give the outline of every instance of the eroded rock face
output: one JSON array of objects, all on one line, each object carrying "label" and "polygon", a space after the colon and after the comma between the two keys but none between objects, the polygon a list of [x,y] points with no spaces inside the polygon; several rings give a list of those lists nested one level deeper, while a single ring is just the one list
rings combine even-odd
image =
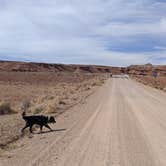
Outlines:
[{"label": "eroded rock face", "polygon": [[124,69],[125,68],[117,67],[104,66],[90,65],[72,65],[56,64],[38,63],[32,63],[18,62],[4,61],[0,61],[0,71],[7,71],[24,72],[67,72],[84,73],[109,73],[111,72],[115,74],[120,74]]},{"label": "eroded rock face", "polygon": [[[127,71],[129,75],[136,79],[138,81],[146,85],[148,85],[161,90],[166,91],[166,65],[156,66],[150,65],[152,64],[148,64],[146,65],[134,65],[127,67]],[[156,74],[156,72],[158,77],[154,77]]]},{"label": "eroded rock face", "polygon": [[105,73],[120,74],[122,73],[131,75],[152,76],[155,70],[156,71],[158,72],[160,76],[166,76],[166,65],[153,66],[152,64],[138,65],[132,65],[128,67],[114,67],[108,66],[88,65],[75,65],[55,64],[39,63],[35,63],[29,62],[31,63],[21,62],[1,61],[0,62],[0,71],[6,71],[25,72],[65,72],[84,73]]},{"label": "eroded rock face", "polygon": [[149,76],[153,76],[153,74],[155,71],[161,76],[166,76],[166,65],[152,66],[154,65],[148,64],[146,65],[132,65],[128,67],[127,68],[127,73],[130,75],[136,75]]}]

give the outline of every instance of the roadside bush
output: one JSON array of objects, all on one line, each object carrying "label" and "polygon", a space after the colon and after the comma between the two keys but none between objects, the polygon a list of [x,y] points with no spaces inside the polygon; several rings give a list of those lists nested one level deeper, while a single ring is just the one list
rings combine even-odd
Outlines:
[{"label": "roadside bush", "polygon": [[33,112],[34,114],[38,114],[42,112],[43,111],[43,107],[41,106],[39,106],[35,108]]},{"label": "roadside bush", "polygon": [[17,113],[11,108],[10,103],[6,102],[8,103],[1,103],[0,106],[0,115],[7,114]]},{"label": "roadside bush", "polygon": [[59,104],[62,105],[66,105],[66,102],[64,101],[59,101]]},{"label": "roadside bush", "polygon": [[56,113],[57,111],[57,107],[53,105],[49,105],[46,111],[46,113]]}]

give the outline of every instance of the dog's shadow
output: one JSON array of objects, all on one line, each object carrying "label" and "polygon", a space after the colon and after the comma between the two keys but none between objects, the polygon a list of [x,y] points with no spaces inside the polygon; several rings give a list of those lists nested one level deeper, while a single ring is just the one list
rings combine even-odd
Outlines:
[{"label": "dog's shadow", "polygon": [[57,129],[55,130],[43,131],[37,134],[44,134],[52,132],[61,132],[67,130],[65,129]]}]

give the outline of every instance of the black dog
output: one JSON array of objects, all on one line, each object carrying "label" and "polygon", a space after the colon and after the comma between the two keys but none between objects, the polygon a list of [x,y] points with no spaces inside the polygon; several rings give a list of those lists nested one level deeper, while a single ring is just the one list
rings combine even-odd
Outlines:
[{"label": "black dog", "polygon": [[51,130],[52,132],[52,130],[48,124],[49,123],[56,123],[56,122],[53,116],[50,117],[41,115],[34,116],[36,115],[28,116],[27,116],[25,112],[22,113],[22,117],[26,122],[26,123],[25,127],[21,130],[23,134],[23,132],[28,126],[30,131],[32,133],[33,133],[32,130],[33,125],[36,124],[40,126],[40,130],[42,133],[42,130],[43,126],[44,126]]}]

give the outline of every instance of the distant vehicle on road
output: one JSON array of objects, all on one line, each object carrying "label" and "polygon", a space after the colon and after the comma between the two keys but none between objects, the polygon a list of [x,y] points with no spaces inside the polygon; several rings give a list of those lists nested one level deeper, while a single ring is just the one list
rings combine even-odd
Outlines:
[{"label": "distant vehicle on road", "polygon": [[128,79],[129,77],[129,75],[125,74],[123,74],[123,77]]},{"label": "distant vehicle on road", "polygon": [[129,77],[129,75],[125,74],[121,74],[119,75],[114,75],[111,77],[116,78],[124,78],[128,79]]}]

